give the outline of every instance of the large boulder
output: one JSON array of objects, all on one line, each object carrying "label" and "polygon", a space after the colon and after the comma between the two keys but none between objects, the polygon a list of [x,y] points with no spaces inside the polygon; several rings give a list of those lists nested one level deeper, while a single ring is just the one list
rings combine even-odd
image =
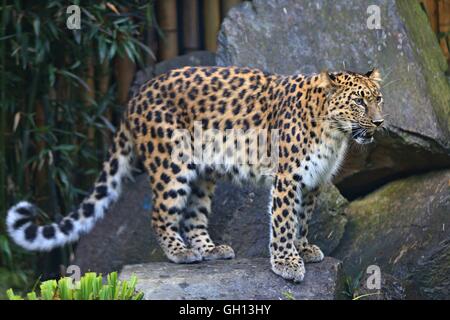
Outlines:
[{"label": "large boulder", "polygon": [[136,289],[144,293],[144,299],[151,300],[247,300],[275,300],[284,299],[307,300],[329,300],[342,297],[344,279],[341,270],[341,264],[338,260],[331,258],[326,258],[322,263],[306,265],[306,273],[304,281],[299,284],[288,282],[271,272],[268,260],[260,258],[252,259],[239,259],[228,261],[213,261],[190,265],[178,265],[170,263],[152,263],[124,266],[119,278],[126,279],[135,274],[139,280]]},{"label": "large boulder", "polygon": [[[103,219],[99,221],[90,233],[81,238],[76,249],[74,264],[78,265],[84,273],[89,270],[103,273],[119,270],[123,265],[159,261],[167,261],[154,235],[151,225],[150,213],[152,204],[148,179],[146,173],[136,177],[136,182],[125,184],[122,196]],[[270,190],[249,185],[237,186],[227,182],[219,182],[213,202],[212,215],[210,222],[210,232],[214,242],[230,244],[234,249],[238,258],[268,257],[269,233],[269,216],[267,212]],[[346,221],[344,213],[347,203],[336,188],[330,185],[326,187],[319,199],[318,204],[311,223],[310,239],[321,247],[326,255],[337,247],[344,233]]]},{"label": "large boulder", "polygon": [[382,278],[384,273],[391,274],[405,284],[407,298],[415,298],[446,299],[450,297],[450,171],[440,171],[396,181],[388,184],[364,198],[352,202],[347,208],[347,214],[348,222],[346,230],[338,248],[333,252],[333,256],[343,260],[345,272],[354,277],[365,272],[368,265],[376,265],[380,267]]},{"label": "large boulder", "polygon": [[[424,13],[418,1],[400,0],[395,1],[381,0],[332,0],[253,0],[230,10],[222,25],[218,40],[217,60],[219,65],[235,65],[255,67],[269,71],[284,74],[319,72],[324,69],[333,70],[345,69],[364,72],[375,66],[380,68],[384,76],[384,91],[387,132],[376,137],[377,143],[367,148],[351,148],[349,161],[345,164],[341,175],[336,180],[341,191],[349,198],[356,198],[393,179],[413,173],[438,168],[450,167],[450,88],[443,73],[448,67]],[[368,19],[375,5],[380,9],[381,29],[368,29]]]}]

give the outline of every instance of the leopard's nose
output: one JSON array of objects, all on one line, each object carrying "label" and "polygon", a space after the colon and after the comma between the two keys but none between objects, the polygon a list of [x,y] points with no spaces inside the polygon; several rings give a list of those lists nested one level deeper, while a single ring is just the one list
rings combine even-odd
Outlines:
[{"label": "leopard's nose", "polygon": [[372,120],[372,123],[378,127],[382,125],[384,121],[384,119],[375,119],[377,120]]}]

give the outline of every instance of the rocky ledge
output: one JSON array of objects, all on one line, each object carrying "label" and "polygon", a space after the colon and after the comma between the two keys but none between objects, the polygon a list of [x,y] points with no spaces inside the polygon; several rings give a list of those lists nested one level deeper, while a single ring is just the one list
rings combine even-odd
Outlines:
[{"label": "rocky ledge", "polygon": [[296,284],[285,280],[271,272],[269,260],[265,258],[241,259],[204,262],[197,264],[183,265],[164,262],[156,262],[144,264],[128,265],[124,267],[120,275],[120,279],[127,279],[134,273],[138,278],[137,289],[143,291],[147,300],[175,300],[192,299],[197,300],[214,299],[235,300],[250,299],[273,300],[284,299],[307,300],[327,300],[339,298],[342,294],[344,281],[342,273],[341,262],[333,258],[326,257],[322,263],[306,264],[306,276],[302,283]]}]

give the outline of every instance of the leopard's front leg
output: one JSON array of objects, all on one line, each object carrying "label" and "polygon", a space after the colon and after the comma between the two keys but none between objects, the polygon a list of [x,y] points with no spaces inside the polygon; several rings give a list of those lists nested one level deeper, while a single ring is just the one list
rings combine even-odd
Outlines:
[{"label": "leopard's front leg", "polygon": [[288,280],[292,280],[298,282],[303,280],[305,272],[304,264],[294,244],[297,226],[297,218],[294,210],[295,202],[296,186],[291,176],[287,175],[279,174],[274,178],[274,185],[272,189],[271,228],[270,241],[270,247],[271,263],[273,272]]},{"label": "leopard's front leg", "polygon": [[310,191],[303,190],[305,191],[298,192],[299,196],[296,202],[296,209],[298,217],[299,224],[299,228],[295,242],[295,246],[303,259],[306,263],[311,262],[319,262],[324,259],[324,255],[320,248],[316,245],[309,243],[307,239],[308,231],[308,225],[312,217],[316,202],[319,193],[318,188],[314,190]]}]

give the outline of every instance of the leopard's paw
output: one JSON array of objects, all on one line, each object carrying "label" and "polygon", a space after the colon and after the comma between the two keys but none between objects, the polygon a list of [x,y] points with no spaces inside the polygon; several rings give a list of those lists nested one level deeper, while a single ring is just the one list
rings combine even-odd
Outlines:
[{"label": "leopard's paw", "polygon": [[227,245],[218,245],[202,253],[203,259],[206,260],[210,260],[229,259],[233,259],[235,256],[234,250],[229,246]]},{"label": "leopard's paw", "polygon": [[298,252],[305,262],[305,263],[309,263],[320,262],[324,259],[324,255],[320,248],[317,245],[307,244],[306,245],[301,247],[297,247]]},{"label": "leopard's paw", "polygon": [[201,255],[198,251],[188,248],[184,248],[177,250],[173,250],[173,251],[167,254],[168,259],[175,263],[184,264],[193,263],[201,261],[203,259]]},{"label": "leopard's paw", "polygon": [[272,271],[276,274],[282,277],[287,280],[291,280],[295,282],[301,282],[304,278],[305,273],[305,269],[303,261],[298,255],[293,257],[281,258],[277,258],[271,259]]}]

